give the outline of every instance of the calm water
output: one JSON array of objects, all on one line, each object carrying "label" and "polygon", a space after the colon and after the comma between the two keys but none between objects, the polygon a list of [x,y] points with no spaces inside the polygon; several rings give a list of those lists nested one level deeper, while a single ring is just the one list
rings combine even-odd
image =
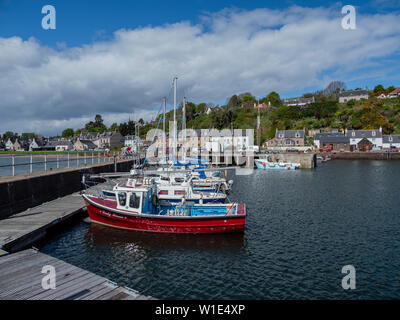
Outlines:
[{"label": "calm water", "polygon": [[[53,239],[42,247],[42,251],[139,291],[144,294],[163,299],[383,299],[400,298],[400,161],[337,161],[324,164],[312,171],[305,170],[276,172],[256,171],[251,176],[236,176],[231,198],[238,199],[247,204],[248,219],[245,234],[191,236],[187,235],[156,235],[122,231],[94,225],[79,223]],[[357,273],[357,289],[345,291],[341,288],[342,266],[351,264],[355,266]]]}]

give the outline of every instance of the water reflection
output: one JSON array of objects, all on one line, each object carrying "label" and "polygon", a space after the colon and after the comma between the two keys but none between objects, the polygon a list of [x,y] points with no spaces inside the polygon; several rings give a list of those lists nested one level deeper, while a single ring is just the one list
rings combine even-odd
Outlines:
[{"label": "water reflection", "polygon": [[212,250],[225,251],[233,253],[238,252],[246,247],[244,233],[218,234],[203,234],[199,235],[181,234],[165,234],[138,232],[133,231],[121,230],[92,223],[85,234],[85,242],[91,245],[98,246],[103,246],[103,245],[123,248],[128,252],[143,250],[147,250],[151,251],[158,250],[171,250],[175,251],[188,250]]}]

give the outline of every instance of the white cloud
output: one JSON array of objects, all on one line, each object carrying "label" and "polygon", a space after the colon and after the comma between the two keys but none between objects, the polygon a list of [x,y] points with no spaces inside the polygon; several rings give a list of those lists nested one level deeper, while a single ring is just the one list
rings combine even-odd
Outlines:
[{"label": "white cloud", "polygon": [[200,24],[195,25],[185,22],[161,26],[116,31],[112,40],[99,42],[74,48],[66,48],[62,44],[55,50],[43,46],[33,38],[25,41],[18,37],[0,39],[0,131],[35,131],[44,134],[60,133],[65,127],[81,127],[97,113],[101,113],[108,123],[124,121],[135,112],[138,117],[152,118],[158,110],[162,97],[168,93],[173,76],[178,75],[179,99],[185,94],[191,101],[202,102],[223,101],[232,94],[249,91],[258,96],[264,95],[273,90],[283,93],[314,86],[322,87],[332,79],[347,80],[353,72],[362,71],[364,67],[381,72],[389,67],[376,62],[400,53],[400,27],[398,14],[357,15],[357,30],[342,30],[341,25],[341,7],[307,8],[295,6],[284,10],[260,9],[249,11],[227,9],[202,17]]}]

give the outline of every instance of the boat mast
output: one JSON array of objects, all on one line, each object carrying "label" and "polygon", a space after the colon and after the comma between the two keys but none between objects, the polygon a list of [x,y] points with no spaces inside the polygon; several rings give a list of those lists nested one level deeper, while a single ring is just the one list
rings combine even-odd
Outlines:
[{"label": "boat mast", "polygon": [[173,81],[174,89],[174,126],[173,130],[174,130],[173,149],[173,153],[175,160],[173,161],[176,161],[177,157],[177,132],[176,113],[176,107],[177,89],[177,77],[174,77]]},{"label": "boat mast", "polygon": [[183,154],[183,161],[186,161],[186,147],[185,149],[186,143],[186,97],[184,97],[183,100],[183,109],[182,122],[183,138],[183,142],[182,146],[183,146],[182,150]]},{"label": "boat mast", "polygon": [[165,161],[166,159],[166,97],[164,97],[163,100],[164,111],[163,114],[163,138],[163,160],[161,161]]}]

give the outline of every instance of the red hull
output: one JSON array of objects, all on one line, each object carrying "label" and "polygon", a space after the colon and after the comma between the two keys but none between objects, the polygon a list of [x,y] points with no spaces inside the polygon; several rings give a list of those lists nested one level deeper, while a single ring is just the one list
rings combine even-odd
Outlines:
[{"label": "red hull", "polygon": [[160,216],[150,217],[147,216],[143,217],[139,215],[135,216],[130,216],[104,209],[98,207],[85,201],[91,221],[97,223],[116,228],[138,231],[165,233],[189,233],[193,234],[218,233],[243,232],[245,225],[245,213],[235,216],[230,216],[203,218],[193,218],[187,217],[183,218],[175,217],[164,217]]}]

